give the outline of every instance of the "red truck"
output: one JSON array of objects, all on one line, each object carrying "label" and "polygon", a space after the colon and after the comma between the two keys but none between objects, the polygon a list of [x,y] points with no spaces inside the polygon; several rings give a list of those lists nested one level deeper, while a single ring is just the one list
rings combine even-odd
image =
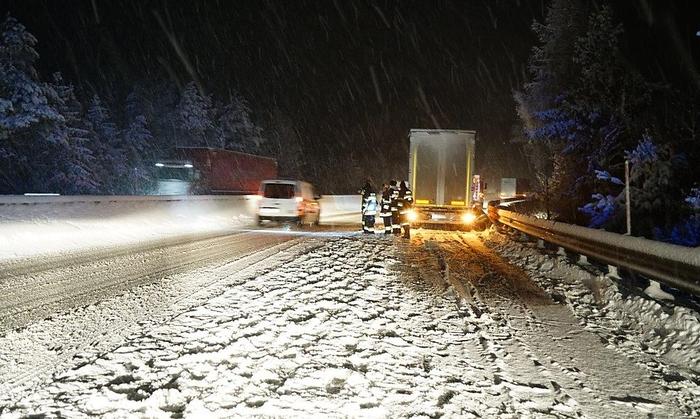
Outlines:
[{"label": "red truck", "polygon": [[159,195],[210,194],[256,194],[261,181],[267,179],[275,179],[278,175],[278,168],[276,159],[235,151],[205,147],[176,147],[172,159],[164,159],[155,163],[157,184],[155,193]]}]

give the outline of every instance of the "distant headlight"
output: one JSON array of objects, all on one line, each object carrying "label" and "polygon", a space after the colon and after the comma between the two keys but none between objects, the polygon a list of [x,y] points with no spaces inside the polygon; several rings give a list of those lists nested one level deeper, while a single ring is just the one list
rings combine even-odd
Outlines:
[{"label": "distant headlight", "polygon": [[475,221],[476,217],[473,213],[469,212],[462,214],[462,219],[463,223],[467,224],[471,224]]},{"label": "distant headlight", "polygon": [[414,210],[408,210],[406,214],[407,219],[409,222],[413,222],[417,220],[418,218],[418,213]]}]

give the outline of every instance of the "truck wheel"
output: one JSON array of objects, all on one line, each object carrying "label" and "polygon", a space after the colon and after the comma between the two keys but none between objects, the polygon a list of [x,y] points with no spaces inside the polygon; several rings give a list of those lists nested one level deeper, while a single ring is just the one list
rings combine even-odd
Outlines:
[{"label": "truck wheel", "polygon": [[317,216],[313,224],[315,226],[319,226],[320,224],[320,210],[317,214]]}]

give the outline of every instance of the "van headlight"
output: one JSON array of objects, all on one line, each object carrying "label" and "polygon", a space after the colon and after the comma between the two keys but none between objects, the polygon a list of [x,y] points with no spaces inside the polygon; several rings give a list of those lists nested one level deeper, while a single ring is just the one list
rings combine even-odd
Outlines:
[{"label": "van headlight", "polygon": [[462,220],[464,224],[471,224],[475,221],[476,217],[472,212],[467,212],[462,215]]},{"label": "van headlight", "polygon": [[413,222],[417,221],[418,217],[418,214],[416,210],[411,209],[407,211],[406,216],[406,217],[409,222]]}]

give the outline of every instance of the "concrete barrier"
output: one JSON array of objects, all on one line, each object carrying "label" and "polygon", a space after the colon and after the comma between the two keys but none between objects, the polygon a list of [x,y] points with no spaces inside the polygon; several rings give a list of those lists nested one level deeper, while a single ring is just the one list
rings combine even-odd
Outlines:
[{"label": "concrete barrier", "polygon": [[361,206],[362,202],[361,195],[325,195],[321,197],[320,202],[322,210],[326,210],[330,213],[343,213],[352,212],[361,213]]},{"label": "concrete barrier", "polygon": [[321,209],[321,224],[355,224],[359,226],[361,223],[361,195],[323,195],[320,201]]}]

